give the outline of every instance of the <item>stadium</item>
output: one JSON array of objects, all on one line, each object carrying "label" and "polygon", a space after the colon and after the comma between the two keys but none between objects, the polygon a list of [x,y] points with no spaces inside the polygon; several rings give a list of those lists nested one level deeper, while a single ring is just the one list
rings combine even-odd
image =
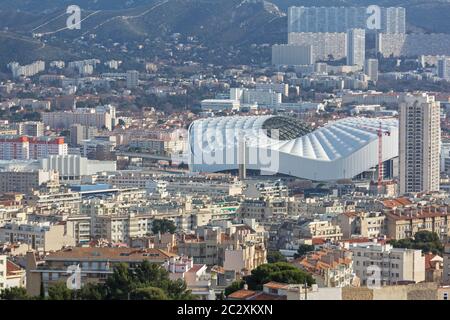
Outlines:
[{"label": "stadium", "polygon": [[[342,179],[350,179],[367,172],[374,172],[382,158],[383,165],[392,164],[392,160],[398,157],[398,120],[393,118],[375,118],[353,117],[332,121],[323,126],[313,130],[301,120],[287,117],[268,115],[270,116],[236,116],[207,118],[194,121],[189,128],[189,160],[190,170],[194,172],[218,172],[238,170],[241,164],[248,170],[260,171],[261,174],[279,174],[317,181],[334,181]],[[382,136],[380,149],[380,135]]]}]

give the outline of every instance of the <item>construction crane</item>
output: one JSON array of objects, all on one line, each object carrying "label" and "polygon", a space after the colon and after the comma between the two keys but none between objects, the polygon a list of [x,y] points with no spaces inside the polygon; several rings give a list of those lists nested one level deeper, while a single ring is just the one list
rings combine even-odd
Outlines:
[{"label": "construction crane", "polygon": [[[376,132],[378,139],[378,177],[377,181],[378,193],[381,193],[383,179],[384,175],[383,168],[383,136],[390,136],[391,132],[388,130],[383,130],[382,122],[380,120],[378,129],[376,129]],[[375,130],[373,127],[371,127],[364,125],[360,125],[358,126],[363,127],[369,131],[374,132]]]},{"label": "construction crane", "polygon": [[383,149],[382,151],[383,143],[383,135],[391,136],[390,135],[390,131],[383,131],[382,124],[381,120],[379,124],[379,129],[377,130],[378,142],[378,193],[381,193],[383,177],[384,177],[383,162]]}]

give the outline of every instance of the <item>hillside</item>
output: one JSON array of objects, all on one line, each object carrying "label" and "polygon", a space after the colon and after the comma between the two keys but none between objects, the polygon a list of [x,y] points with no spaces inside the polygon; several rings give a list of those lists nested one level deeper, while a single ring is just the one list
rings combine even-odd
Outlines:
[{"label": "hillside", "polygon": [[[245,61],[252,52],[249,48],[251,44],[266,44],[283,43],[287,41],[286,31],[287,27],[286,9],[292,5],[336,6],[377,4],[386,6],[399,5],[407,8],[408,30],[422,30],[428,32],[450,32],[450,2],[441,0],[274,0],[270,2],[258,0],[96,0],[3,0],[0,12],[0,29],[8,33],[10,37],[0,39],[7,48],[19,48],[24,50],[3,50],[0,54],[0,63],[12,60],[31,60],[37,57],[65,56],[69,51],[74,56],[92,56],[98,53],[96,45],[105,46],[112,43],[126,43],[134,45],[144,42],[151,43],[153,48],[147,48],[144,54],[149,55],[157,55],[164,51],[164,43],[173,33],[179,33],[184,37],[192,36],[211,51],[226,53],[232,47]],[[78,4],[82,9],[82,30],[63,30],[66,24],[66,7],[71,4]],[[32,38],[35,33],[44,35],[39,38]],[[56,52],[51,53],[47,46],[52,46]]]}]

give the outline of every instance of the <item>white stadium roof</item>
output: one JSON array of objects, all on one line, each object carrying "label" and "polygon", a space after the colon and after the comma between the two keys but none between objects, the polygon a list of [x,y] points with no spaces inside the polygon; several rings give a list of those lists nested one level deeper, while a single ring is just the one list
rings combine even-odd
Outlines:
[{"label": "white stadium roof", "polygon": [[351,178],[374,167],[378,164],[378,132],[381,123],[382,131],[389,134],[383,134],[383,161],[398,157],[398,120],[393,118],[383,119],[374,118],[352,117],[330,122],[326,125],[313,131],[301,121],[293,118],[274,116],[233,116],[202,119],[194,122],[189,129],[191,153],[191,170],[198,172],[213,172],[238,169],[240,160],[237,155],[241,149],[239,140],[245,137],[247,154],[246,167],[249,169],[262,170],[268,173],[280,173],[312,180],[323,181]]}]

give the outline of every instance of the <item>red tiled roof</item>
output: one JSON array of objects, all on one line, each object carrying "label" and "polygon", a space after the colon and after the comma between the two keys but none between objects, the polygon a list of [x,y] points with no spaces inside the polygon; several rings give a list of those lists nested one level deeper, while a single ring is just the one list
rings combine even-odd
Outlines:
[{"label": "red tiled roof", "polygon": [[287,287],[287,284],[283,283],[280,283],[272,281],[270,282],[269,282],[265,284],[264,283],[264,287],[267,287],[271,289],[283,289]]},{"label": "red tiled roof", "polygon": [[386,200],[385,200],[382,202],[385,207],[390,208],[401,207],[406,206],[412,204],[412,203],[409,199],[405,198],[396,198],[398,199]]},{"label": "red tiled roof", "polygon": [[229,297],[227,298],[235,299],[239,299],[244,300],[249,298],[255,295],[256,293],[255,291],[242,289],[237,291],[227,296]]},{"label": "red tiled roof", "polygon": [[7,276],[11,276],[15,275],[22,270],[18,265],[9,260],[7,260]]},{"label": "red tiled roof", "polygon": [[312,245],[318,245],[325,244],[326,242],[326,240],[321,238],[313,238],[312,241]]},{"label": "red tiled roof", "polygon": [[261,301],[268,300],[287,300],[287,297],[285,296],[281,296],[268,294],[263,292],[263,293],[258,294],[248,299],[249,300],[257,300]]}]

